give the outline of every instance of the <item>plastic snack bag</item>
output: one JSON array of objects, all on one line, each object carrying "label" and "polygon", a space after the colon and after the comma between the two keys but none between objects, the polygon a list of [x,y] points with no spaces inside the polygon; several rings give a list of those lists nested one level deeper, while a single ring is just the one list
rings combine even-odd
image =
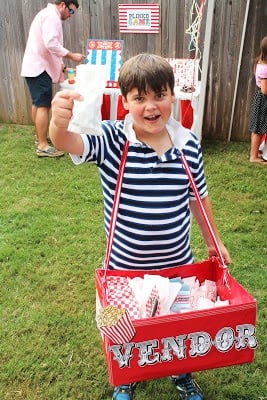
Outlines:
[{"label": "plastic snack bag", "polygon": [[75,90],[83,96],[84,100],[82,101],[74,101],[73,115],[68,127],[68,130],[72,132],[96,135],[101,135],[101,120],[102,122],[101,109],[104,89],[106,85],[107,77],[107,71],[106,66],[99,66],[88,64],[81,64],[76,67],[76,77]]}]

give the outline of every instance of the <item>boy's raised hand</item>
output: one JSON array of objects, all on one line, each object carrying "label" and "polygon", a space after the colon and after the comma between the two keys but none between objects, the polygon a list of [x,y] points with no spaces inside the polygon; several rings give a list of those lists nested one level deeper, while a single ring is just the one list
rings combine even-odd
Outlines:
[{"label": "boy's raised hand", "polygon": [[74,100],[81,101],[84,99],[79,93],[71,90],[65,90],[57,92],[52,102],[52,113],[49,130],[49,135],[55,147],[65,152],[67,152],[81,156],[84,150],[83,141],[80,134],[76,134],[68,131],[69,124],[72,114],[74,104]]},{"label": "boy's raised hand", "polygon": [[57,128],[66,129],[68,128],[69,122],[72,116],[72,112],[74,103],[74,100],[81,101],[83,100],[83,97],[78,93],[74,91],[70,90],[64,90],[56,93],[52,101],[51,109],[52,115],[51,121],[53,121],[53,123]]}]

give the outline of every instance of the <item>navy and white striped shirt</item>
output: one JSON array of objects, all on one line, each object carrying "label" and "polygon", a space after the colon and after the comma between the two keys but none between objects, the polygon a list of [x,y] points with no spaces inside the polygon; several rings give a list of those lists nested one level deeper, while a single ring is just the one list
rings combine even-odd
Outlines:
[{"label": "navy and white striped shirt", "polygon": [[130,144],[124,174],[118,214],[109,268],[118,269],[159,269],[192,263],[193,258],[190,246],[190,218],[189,199],[195,199],[180,157],[180,150],[183,150],[195,179],[201,197],[208,195],[204,173],[201,148],[198,139],[187,129],[171,118],[167,124],[167,128],[174,146],[160,157],[151,147],[139,141],[136,137],[132,127],[131,117],[129,113],[124,121],[103,121],[102,126],[102,136],[82,135],[84,143],[84,153],[82,157],[71,155],[72,159],[75,164],[86,162],[96,163],[100,171],[102,187],[104,198],[104,217],[106,234],[108,235],[111,214],[120,161],[124,145],[128,138]]}]

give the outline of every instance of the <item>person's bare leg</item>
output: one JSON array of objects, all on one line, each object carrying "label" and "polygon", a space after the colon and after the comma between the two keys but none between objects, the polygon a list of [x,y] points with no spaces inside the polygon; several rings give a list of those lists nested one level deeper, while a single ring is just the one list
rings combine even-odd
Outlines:
[{"label": "person's bare leg", "polygon": [[33,105],[32,106],[31,112],[32,118],[32,119],[35,129],[35,145],[36,143],[38,147],[38,140],[36,130],[35,123],[36,117],[37,107]]},{"label": "person's bare leg", "polygon": [[251,135],[251,141],[250,158],[250,162],[260,162],[260,163],[264,162],[258,155],[259,151],[259,147],[261,142],[261,135],[254,132],[252,132]]},{"label": "person's bare leg", "polygon": [[36,131],[36,133],[38,144],[38,148],[41,149],[46,149],[50,146],[49,145],[47,141],[47,135],[49,123],[49,108],[47,107],[37,107],[33,106],[32,109],[32,116]]},{"label": "person's bare leg", "polygon": [[31,111],[32,116],[32,120],[34,124],[35,127],[35,123],[36,117],[37,107],[33,105],[32,106],[32,113]]},{"label": "person's bare leg", "polygon": [[36,107],[32,109],[33,122],[34,121],[37,139],[38,144],[37,153],[38,157],[60,157],[64,155],[64,152],[60,151],[49,145],[47,136],[49,124],[49,120],[50,114],[49,116],[50,108],[48,107]]}]

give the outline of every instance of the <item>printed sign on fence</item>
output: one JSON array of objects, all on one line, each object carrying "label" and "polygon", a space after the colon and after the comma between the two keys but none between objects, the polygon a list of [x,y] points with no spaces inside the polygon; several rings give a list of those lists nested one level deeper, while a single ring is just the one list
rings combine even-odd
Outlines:
[{"label": "printed sign on fence", "polygon": [[121,33],[159,33],[160,4],[118,4],[119,12],[119,24]]}]

